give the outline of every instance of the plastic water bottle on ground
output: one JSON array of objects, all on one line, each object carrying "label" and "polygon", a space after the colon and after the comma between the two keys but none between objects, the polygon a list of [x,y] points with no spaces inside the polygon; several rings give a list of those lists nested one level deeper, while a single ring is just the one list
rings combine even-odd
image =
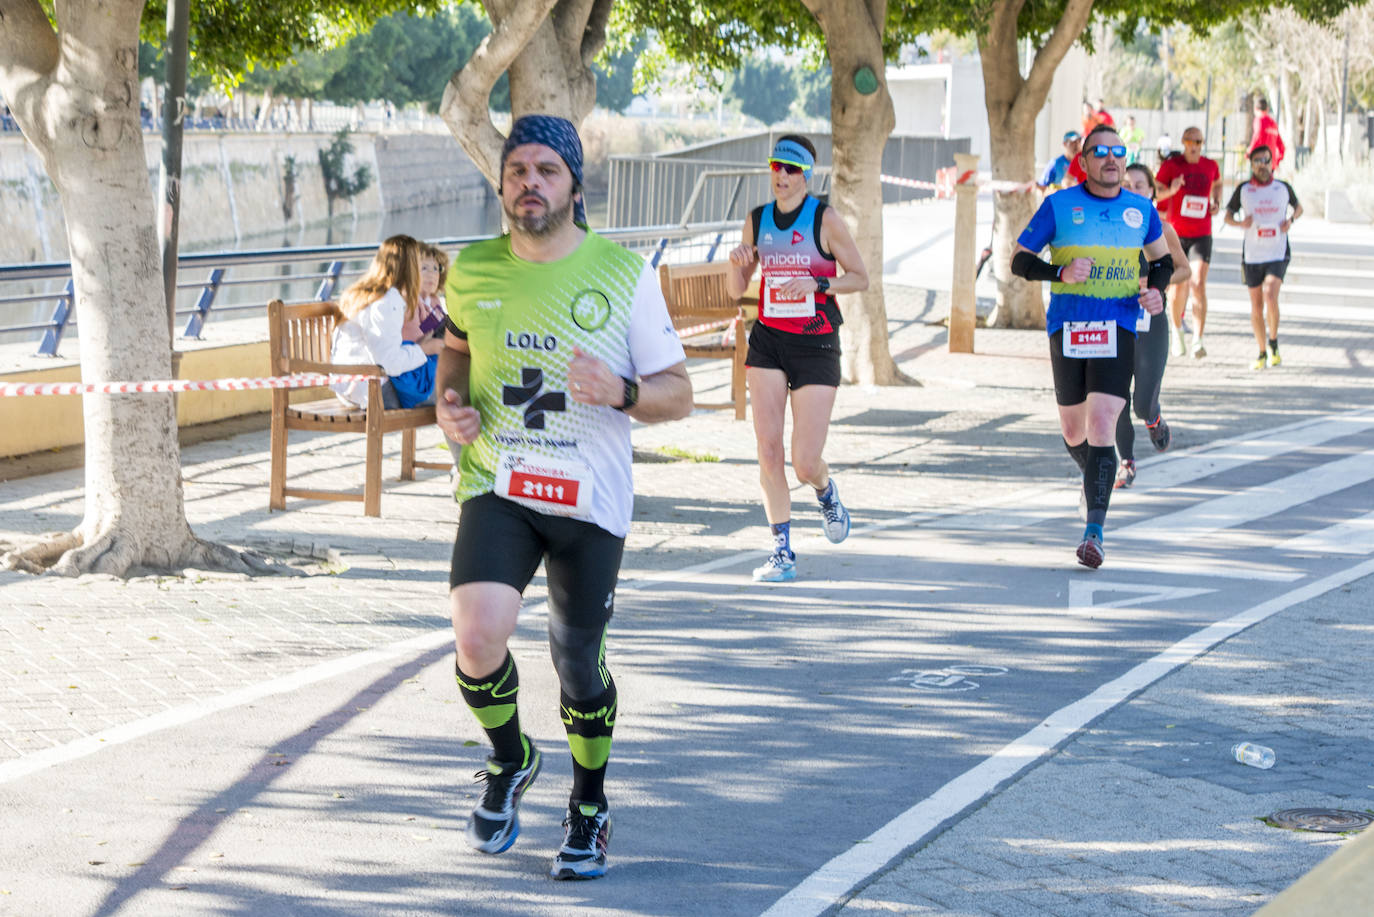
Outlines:
[{"label": "plastic water bottle on ground", "polygon": [[1268,747],[1249,742],[1236,743],[1232,748],[1232,754],[1236,761],[1246,765],[1262,769],[1268,769],[1274,766],[1276,760],[1274,751]]}]

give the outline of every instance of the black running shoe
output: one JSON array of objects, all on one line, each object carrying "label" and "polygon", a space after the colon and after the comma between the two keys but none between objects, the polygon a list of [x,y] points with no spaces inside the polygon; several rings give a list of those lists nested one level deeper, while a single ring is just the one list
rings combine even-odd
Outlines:
[{"label": "black running shoe", "polygon": [[541,764],[541,755],[537,748],[526,738],[529,749],[527,763],[522,767],[516,763],[503,763],[489,757],[485,768],[475,773],[475,777],[486,782],[482,803],[472,811],[467,833],[468,842],[477,850],[490,854],[499,854],[510,848],[519,835],[518,808],[523,794],[538,774]]},{"label": "black running shoe", "polygon": [[589,879],[604,876],[607,870],[607,851],[612,829],[608,808],[591,803],[574,801],[570,803],[568,813],[564,820],[565,840],[555,856],[550,874],[555,879]]},{"label": "black running shoe", "polygon": [[1163,452],[1168,449],[1171,441],[1170,427],[1161,415],[1154,426],[1147,427],[1151,443],[1157,452]]}]

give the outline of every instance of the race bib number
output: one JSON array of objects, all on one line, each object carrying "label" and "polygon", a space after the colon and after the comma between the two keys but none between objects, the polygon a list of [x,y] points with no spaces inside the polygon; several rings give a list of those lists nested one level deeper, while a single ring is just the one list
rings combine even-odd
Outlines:
[{"label": "race bib number", "polygon": [[793,271],[779,270],[770,270],[764,277],[764,297],[762,315],[771,318],[810,318],[816,314],[814,293],[808,292],[799,298],[789,297],[781,292],[781,287],[795,277],[811,277],[809,271],[800,268]]},{"label": "race bib number", "polygon": [[1278,227],[1257,227],[1257,237],[1260,239],[1275,239],[1278,235]]},{"label": "race bib number", "polygon": [[1141,306],[1138,315],[1136,325],[1136,329],[1137,333],[1148,333],[1151,327],[1152,316]]},{"label": "race bib number", "polygon": [[593,480],[590,468],[579,461],[526,455],[508,451],[500,456],[497,467],[495,492],[499,496],[547,514],[586,518],[590,514]]},{"label": "race bib number", "polygon": [[1116,323],[1111,321],[1096,321],[1092,322],[1066,322],[1063,326],[1063,356],[1080,359],[1097,358],[1114,358],[1117,354]]},{"label": "race bib number", "polygon": [[1188,218],[1204,218],[1208,216],[1209,200],[1206,196],[1184,194],[1180,211],[1181,216]]}]

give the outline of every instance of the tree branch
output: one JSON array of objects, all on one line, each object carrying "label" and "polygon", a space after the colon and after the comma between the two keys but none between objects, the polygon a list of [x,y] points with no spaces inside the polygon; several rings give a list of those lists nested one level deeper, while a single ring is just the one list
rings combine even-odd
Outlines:
[{"label": "tree branch", "polygon": [[582,45],[582,58],[585,65],[590,67],[605,45],[607,28],[614,0],[595,0],[587,20]]},{"label": "tree branch", "polygon": [[989,21],[986,39],[989,45],[1009,45],[1015,49],[1018,39],[1018,25],[1019,15],[1024,5],[1025,0],[1000,0],[994,3],[991,17]]},{"label": "tree branch", "polygon": [[31,142],[49,136],[42,122],[42,100],[55,72],[59,58],[57,36],[37,0],[0,0],[0,89]]},{"label": "tree branch", "polygon": [[1049,38],[1036,54],[1022,92],[1018,93],[1011,115],[1013,119],[1021,116],[1026,108],[1033,108],[1033,113],[1038,113],[1051,87],[1055,71],[1072,45],[1084,31],[1092,11],[1094,0],[1068,0],[1058,23]]},{"label": "tree branch", "polygon": [[440,108],[441,115],[460,144],[493,186],[499,185],[500,152],[504,139],[491,121],[489,105],[490,94],[496,82],[523,50],[550,13],[558,0],[531,0],[508,7],[496,0],[483,0],[494,29],[483,40],[465,66],[451,77],[444,91]]}]

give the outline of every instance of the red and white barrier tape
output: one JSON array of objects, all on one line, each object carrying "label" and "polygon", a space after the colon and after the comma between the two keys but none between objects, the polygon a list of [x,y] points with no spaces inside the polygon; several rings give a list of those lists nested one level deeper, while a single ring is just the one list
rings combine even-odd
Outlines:
[{"label": "red and white barrier tape", "polygon": [[297,374],[299,375],[252,378],[233,378],[210,380],[168,380],[133,382],[81,383],[12,383],[0,384],[0,397],[44,395],[113,394],[139,394],[196,391],[232,391],[289,388],[305,388],[365,380],[373,377],[363,374]]},{"label": "red and white barrier tape", "polygon": [[727,321],[723,320],[714,321],[691,326],[677,330],[678,336],[681,338],[689,337],[709,331],[718,329],[728,330],[728,328],[722,326],[733,326],[739,323],[740,319],[737,315],[736,317]]},{"label": "red and white barrier tape", "polygon": [[1023,183],[1004,181],[992,181],[986,173],[976,173],[970,170],[959,174],[954,167],[937,170],[935,183],[886,175],[879,176],[883,183],[923,190],[935,190],[937,198],[947,198],[952,196],[956,185],[965,184],[974,184],[981,190],[997,192],[1027,192],[1037,187],[1033,182]]}]

